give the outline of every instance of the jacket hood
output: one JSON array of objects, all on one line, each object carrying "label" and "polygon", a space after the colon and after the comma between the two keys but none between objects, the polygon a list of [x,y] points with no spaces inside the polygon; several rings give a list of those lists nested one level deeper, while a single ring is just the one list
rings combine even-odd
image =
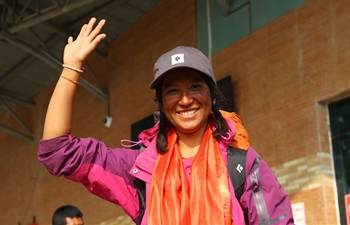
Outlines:
[{"label": "jacket hood", "polygon": [[235,128],[236,133],[235,134],[231,140],[229,144],[230,146],[241,149],[246,150],[250,147],[249,139],[249,135],[244,127],[240,118],[239,115],[233,112],[228,112],[221,110],[220,111],[220,112],[224,118],[225,118],[228,123],[229,127],[229,130]]}]

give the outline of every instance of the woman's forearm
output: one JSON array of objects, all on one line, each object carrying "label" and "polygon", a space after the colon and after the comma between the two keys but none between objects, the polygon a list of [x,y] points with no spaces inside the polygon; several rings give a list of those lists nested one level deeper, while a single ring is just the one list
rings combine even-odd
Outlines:
[{"label": "woman's forearm", "polygon": [[65,47],[63,57],[64,67],[58,80],[47,110],[43,134],[43,139],[51,139],[71,132],[72,122],[72,116],[73,102],[75,94],[82,71],[83,65],[87,58],[94,50],[106,35],[100,33],[105,23],[105,19],[100,21],[94,29],[94,25],[97,19],[93,18],[87,24],[83,25],[79,34],[74,42],[72,37],[68,37],[68,43]]}]

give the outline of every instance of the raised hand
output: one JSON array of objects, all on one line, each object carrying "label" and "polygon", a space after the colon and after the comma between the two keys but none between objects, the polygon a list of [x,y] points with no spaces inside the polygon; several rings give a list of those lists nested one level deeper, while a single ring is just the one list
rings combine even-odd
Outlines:
[{"label": "raised hand", "polygon": [[97,46],[107,35],[103,33],[100,33],[106,21],[101,20],[94,29],[94,25],[96,21],[96,18],[91,18],[88,24],[83,25],[79,34],[77,38],[73,42],[73,37],[70,36],[68,39],[68,44],[65,46],[63,58],[63,63],[67,65],[76,67],[77,68],[82,68],[82,66],[86,60],[88,56],[92,53]]},{"label": "raised hand", "polygon": [[65,47],[64,51],[63,60],[64,67],[61,74],[60,78],[57,83],[49,104],[46,116],[43,135],[43,139],[48,139],[71,133],[72,119],[72,113],[73,101],[81,74],[80,70],[88,56],[92,53],[97,46],[107,35],[100,33],[105,23],[105,19],[100,21],[94,29],[94,25],[97,19],[91,18],[88,24],[83,25],[77,38],[73,41],[72,37],[68,37],[68,43]]}]

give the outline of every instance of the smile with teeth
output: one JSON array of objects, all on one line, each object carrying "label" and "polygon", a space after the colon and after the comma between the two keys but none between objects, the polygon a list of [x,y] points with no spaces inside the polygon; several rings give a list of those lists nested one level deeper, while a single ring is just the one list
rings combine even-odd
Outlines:
[{"label": "smile with teeth", "polygon": [[197,110],[189,110],[191,111],[179,112],[180,115],[185,116],[189,116],[194,114]]}]

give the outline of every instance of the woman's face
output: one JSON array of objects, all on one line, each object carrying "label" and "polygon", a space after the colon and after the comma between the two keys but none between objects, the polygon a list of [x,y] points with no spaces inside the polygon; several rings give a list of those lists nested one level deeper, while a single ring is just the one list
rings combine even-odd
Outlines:
[{"label": "woman's face", "polygon": [[167,118],[174,126],[177,132],[187,133],[188,134],[196,132],[200,130],[202,131],[205,129],[212,106],[210,90],[204,79],[203,75],[199,72],[192,69],[184,68],[171,71],[167,74],[162,83],[162,96],[163,110]]}]

